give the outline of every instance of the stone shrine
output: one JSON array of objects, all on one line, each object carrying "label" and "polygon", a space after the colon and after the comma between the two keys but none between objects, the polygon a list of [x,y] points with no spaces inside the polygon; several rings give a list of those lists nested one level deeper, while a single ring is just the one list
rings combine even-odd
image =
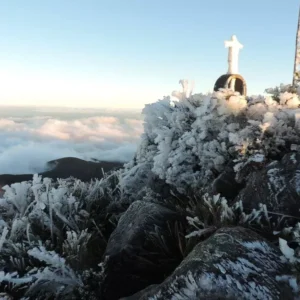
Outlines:
[{"label": "stone shrine", "polygon": [[214,86],[214,91],[218,91],[221,88],[229,88],[234,91],[238,92],[242,95],[246,96],[247,92],[247,88],[245,79],[238,73],[238,64],[239,52],[244,46],[240,43],[234,34],[229,41],[225,41],[225,47],[228,48],[228,69],[227,73],[219,77],[216,82]]}]

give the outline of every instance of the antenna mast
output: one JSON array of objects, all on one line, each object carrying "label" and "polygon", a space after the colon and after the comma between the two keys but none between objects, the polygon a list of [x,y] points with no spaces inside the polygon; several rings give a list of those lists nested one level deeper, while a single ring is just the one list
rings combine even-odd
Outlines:
[{"label": "antenna mast", "polygon": [[300,7],[299,10],[298,20],[296,37],[295,54],[294,65],[293,78],[293,86],[296,87],[300,82]]}]

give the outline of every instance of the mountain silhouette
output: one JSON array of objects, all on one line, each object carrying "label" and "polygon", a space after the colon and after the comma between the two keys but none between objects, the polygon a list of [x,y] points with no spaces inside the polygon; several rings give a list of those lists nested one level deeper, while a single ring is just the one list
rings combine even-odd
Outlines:
[{"label": "mountain silhouette", "polygon": [[[62,158],[50,161],[47,164],[47,170],[38,174],[43,176],[43,178],[46,177],[56,180],[58,178],[66,179],[65,178],[73,177],[85,182],[95,178],[99,179],[103,177],[103,172],[108,172],[122,167],[124,163],[117,162],[95,161],[87,161],[77,158],[71,157]],[[12,174],[2,174],[0,177],[0,188],[6,185],[9,185],[18,182],[32,180],[33,176],[32,174],[20,174],[16,175]]]}]

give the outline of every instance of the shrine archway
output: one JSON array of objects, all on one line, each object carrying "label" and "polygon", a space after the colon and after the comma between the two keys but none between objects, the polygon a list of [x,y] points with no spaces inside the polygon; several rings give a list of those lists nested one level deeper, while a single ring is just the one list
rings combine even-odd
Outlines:
[{"label": "shrine archway", "polygon": [[231,87],[231,83],[235,80],[233,90],[240,93],[241,95],[246,96],[247,94],[247,87],[245,79],[240,75],[238,74],[226,74],[221,76],[217,79],[217,80],[214,86],[214,91],[218,91],[220,88],[224,88],[228,89]]}]

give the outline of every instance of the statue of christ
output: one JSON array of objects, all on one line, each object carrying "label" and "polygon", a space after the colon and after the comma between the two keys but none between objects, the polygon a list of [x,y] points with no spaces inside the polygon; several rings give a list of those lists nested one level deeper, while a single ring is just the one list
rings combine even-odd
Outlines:
[{"label": "statue of christ", "polygon": [[225,47],[228,48],[229,48],[228,55],[228,74],[238,74],[238,62],[239,52],[243,47],[243,45],[238,41],[236,36],[234,34],[231,39],[232,40],[226,41],[225,42]]}]

